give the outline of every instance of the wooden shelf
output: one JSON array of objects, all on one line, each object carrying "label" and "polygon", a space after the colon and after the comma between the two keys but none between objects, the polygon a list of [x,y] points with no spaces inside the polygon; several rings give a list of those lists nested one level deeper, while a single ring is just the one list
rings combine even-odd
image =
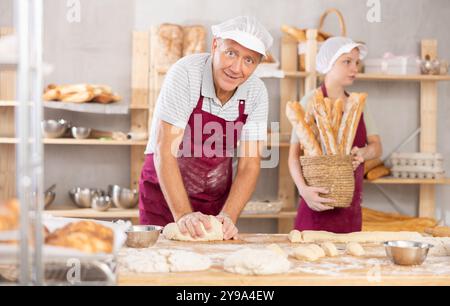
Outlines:
[{"label": "wooden shelf", "polygon": [[419,81],[417,82],[426,81],[450,81],[450,75],[398,75],[378,74],[357,74],[357,80],[366,81],[372,81],[370,80],[377,81]]},{"label": "wooden shelf", "polygon": [[121,219],[119,218],[128,219],[139,218],[139,209],[130,209],[128,210],[116,208],[112,208],[105,212],[100,212],[93,209],[80,209],[66,206],[66,207],[57,208],[52,210],[45,210],[44,213],[49,214],[56,217],[75,218],[84,218],[89,219],[93,218],[104,219]]},{"label": "wooden shelf", "polygon": [[366,183],[375,184],[388,184],[419,185],[450,185],[450,178],[436,179],[412,179],[392,178],[388,177],[386,178],[381,178],[373,181],[365,180]]},{"label": "wooden shelf", "polygon": [[306,78],[309,74],[310,73],[299,71],[284,71],[285,77],[288,78]]},{"label": "wooden shelf", "polygon": [[[43,139],[43,143],[47,145],[88,145],[123,146],[147,146],[147,141],[136,141],[126,140],[122,141],[114,140],[85,139],[85,140],[72,139],[60,138],[55,139]],[[16,138],[0,138],[0,144],[16,144],[20,141]]]},{"label": "wooden shelf", "polygon": [[[49,210],[45,210],[45,213],[56,217],[75,218],[84,218],[89,219],[93,218],[104,219],[135,219],[139,218],[139,209],[131,209],[127,210],[123,209],[113,208],[105,212],[99,212],[92,209],[81,209],[70,207],[64,206],[62,207]],[[293,211],[283,211],[277,214],[242,214],[239,219],[288,219],[295,218],[297,212]]]},{"label": "wooden shelf", "polygon": [[0,100],[0,107],[15,107],[19,104],[15,101],[8,101]]},{"label": "wooden shelf", "polygon": [[19,142],[17,138],[6,138],[2,137],[4,138],[0,138],[0,144],[17,144]]},{"label": "wooden shelf", "polygon": [[70,139],[59,138],[55,139],[44,139],[44,144],[53,145],[102,145],[125,146],[147,146],[147,141],[140,141],[122,140],[124,141],[118,140],[110,140],[88,139],[81,140],[75,139]]}]

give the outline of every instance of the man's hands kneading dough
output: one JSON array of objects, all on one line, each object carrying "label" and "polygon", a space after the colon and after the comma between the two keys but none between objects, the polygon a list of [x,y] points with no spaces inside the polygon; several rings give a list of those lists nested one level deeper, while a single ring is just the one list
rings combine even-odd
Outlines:
[{"label": "man's hands kneading dough", "polygon": [[[187,214],[183,216],[176,222],[180,231],[184,235],[189,234],[193,239],[205,237],[201,225],[202,224],[207,232],[209,232],[213,229],[210,220],[210,216],[204,214],[200,212],[193,212]],[[224,240],[237,239],[238,230],[235,225],[230,216],[225,213],[221,213],[216,217],[222,225],[222,228],[224,236]]]}]

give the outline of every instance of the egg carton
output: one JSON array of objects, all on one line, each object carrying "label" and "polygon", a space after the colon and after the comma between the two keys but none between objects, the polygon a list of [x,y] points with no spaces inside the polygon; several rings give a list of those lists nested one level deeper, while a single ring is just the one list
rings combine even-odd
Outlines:
[{"label": "egg carton", "polygon": [[402,153],[396,152],[391,155],[390,162],[392,166],[391,171],[393,177],[398,178],[407,178],[430,179],[439,179],[445,177],[445,172],[443,166],[443,158],[441,154],[437,153]]}]

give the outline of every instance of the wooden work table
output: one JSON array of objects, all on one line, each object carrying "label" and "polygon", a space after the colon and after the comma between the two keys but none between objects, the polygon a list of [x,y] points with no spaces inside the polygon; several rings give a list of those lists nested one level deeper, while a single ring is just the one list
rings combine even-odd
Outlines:
[{"label": "wooden work table", "polygon": [[[423,265],[416,267],[403,267],[393,265],[384,254],[383,246],[374,244],[364,245],[367,253],[365,257],[353,257],[344,255],[333,258],[324,258],[314,262],[305,262],[289,257],[292,267],[289,273],[279,275],[261,276],[248,276],[228,273],[222,268],[223,259],[229,254],[244,247],[262,248],[266,245],[276,243],[286,251],[292,250],[296,245],[289,242],[286,235],[245,234],[238,241],[207,243],[175,242],[166,240],[161,237],[153,248],[162,249],[176,249],[192,251],[207,255],[213,260],[213,267],[207,271],[197,272],[169,273],[154,273],[148,274],[127,272],[119,268],[118,285],[163,285],[176,286],[183,285],[206,286],[243,286],[262,285],[266,286],[305,285],[450,285],[450,257],[435,257],[429,256]],[[338,248],[342,249],[345,246],[337,244]]]}]

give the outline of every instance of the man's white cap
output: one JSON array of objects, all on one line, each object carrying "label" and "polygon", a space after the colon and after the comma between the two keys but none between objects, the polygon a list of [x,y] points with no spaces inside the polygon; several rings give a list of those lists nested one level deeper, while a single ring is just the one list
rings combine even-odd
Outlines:
[{"label": "man's white cap", "polygon": [[230,39],[249,49],[259,53],[265,56],[267,50],[273,45],[273,38],[263,25],[258,22],[255,17],[245,16],[239,16],[217,25],[212,26],[212,32],[214,37],[225,39]]},{"label": "man's white cap", "polygon": [[368,52],[368,48],[363,44],[354,42],[352,39],[345,37],[333,37],[326,40],[321,47],[317,56],[316,61],[316,70],[321,73],[324,74],[328,73],[332,68],[334,64],[340,56],[346,53],[350,53],[354,48],[358,48],[360,52],[359,58],[362,60],[367,56]]}]

